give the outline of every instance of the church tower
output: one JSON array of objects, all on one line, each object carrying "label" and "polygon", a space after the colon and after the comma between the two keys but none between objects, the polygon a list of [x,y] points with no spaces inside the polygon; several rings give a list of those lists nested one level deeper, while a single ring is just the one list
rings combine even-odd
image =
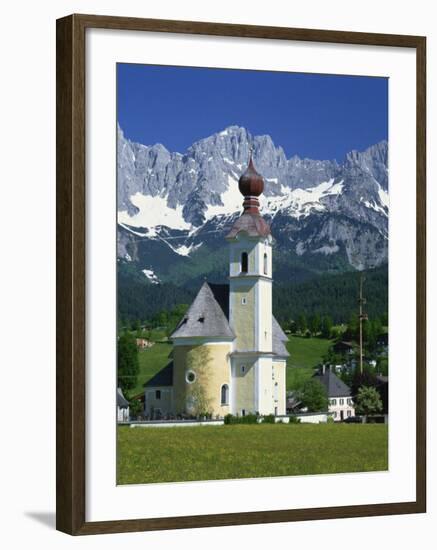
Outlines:
[{"label": "church tower", "polygon": [[264,180],[256,170],[251,156],[246,170],[239,179],[239,189],[244,198],[242,214],[236,221],[226,237],[229,243],[230,254],[229,287],[229,324],[236,337],[231,355],[231,370],[232,382],[231,409],[234,414],[244,415],[248,413],[273,414],[278,412],[275,408],[275,381],[273,361],[272,320],[272,238],[269,226],[260,214],[258,197],[262,194],[264,187]]}]

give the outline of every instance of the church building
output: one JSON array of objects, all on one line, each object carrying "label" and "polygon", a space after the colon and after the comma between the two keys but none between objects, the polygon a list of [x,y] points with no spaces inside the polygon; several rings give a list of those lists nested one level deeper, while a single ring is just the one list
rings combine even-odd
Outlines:
[{"label": "church building", "polygon": [[264,188],[264,180],[257,172],[250,157],[249,165],[239,181],[239,189],[244,198],[243,211],[225,237],[229,247],[229,284],[212,284],[204,282],[187,312],[171,336],[173,345],[172,362],[145,385],[145,413],[152,418],[159,409],[159,415],[202,414],[209,413],[216,417],[222,417],[229,413],[241,416],[251,413],[284,415],[286,411],[286,360],[288,353],[285,344],[287,338],[272,313],[272,237],[269,226],[259,212],[259,198]]}]

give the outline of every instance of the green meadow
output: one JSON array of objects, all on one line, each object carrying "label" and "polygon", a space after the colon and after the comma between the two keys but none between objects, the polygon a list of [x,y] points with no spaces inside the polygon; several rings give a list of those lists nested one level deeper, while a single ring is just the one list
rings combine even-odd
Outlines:
[{"label": "green meadow", "polygon": [[350,425],[346,424],[289,424],[262,425],[226,425],[222,426],[130,428],[126,426],[118,426],[117,469],[117,484],[132,484],[267,477],[355,472],[382,471],[388,469],[388,426],[379,424]]},{"label": "green meadow", "polygon": [[139,359],[139,372],[136,387],[129,393],[132,395],[136,395],[142,392],[144,384],[158,372],[166,366],[170,360],[168,356],[172,350],[172,346],[170,343],[162,342],[156,342],[151,348],[147,348],[139,351],[138,355]]},{"label": "green meadow", "polygon": [[329,348],[333,344],[332,340],[313,337],[309,338],[290,335],[287,344],[287,349],[291,356],[287,360],[286,385],[287,390],[295,390],[300,388],[305,380],[312,377],[314,369],[321,361],[323,357],[327,352]]}]

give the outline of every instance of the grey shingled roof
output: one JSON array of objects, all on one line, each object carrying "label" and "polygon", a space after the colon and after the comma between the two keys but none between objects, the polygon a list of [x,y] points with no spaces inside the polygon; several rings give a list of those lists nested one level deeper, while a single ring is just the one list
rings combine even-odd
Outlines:
[{"label": "grey shingled roof", "polygon": [[[229,325],[229,284],[213,284],[204,282],[199,292],[188,311],[171,336],[171,338],[184,337],[235,337]],[[288,357],[289,355],[285,345],[288,339],[274,316],[272,316],[272,352],[281,357]],[[198,320],[203,317],[203,321]]]},{"label": "grey shingled roof", "polygon": [[272,348],[273,353],[281,357],[287,357],[290,355],[287,350],[285,344],[288,340],[288,338],[285,334],[277,321],[273,315],[272,318]]},{"label": "grey shingled roof", "polygon": [[202,286],[187,312],[172,334],[170,338],[193,337],[213,337],[236,338],[229,325],[229,323],[223,310],[216,299],[209,285],[206,281]]},{"label": "grey shingled roof", "polygon": [[329,398],[350,396],[351,392],[350,388],[331,371],[327,369],[324,374],[320,373],[314,375],[314,378],[322,383],[325,387]]},{"label": "grey shingled roof", "polygon": [[116,396],[117,400],[117,406],[121,408],[125,408],[129,407],[129,403],[124,396],[122,392],[121,388],[117,388],[117,392]]},{"label": "grey shingled roof", "polygon": [[164,368],[157,372],[149,381],[144,384],[144,387],[152,387],[173,386],[173,361],[169,362]]}]

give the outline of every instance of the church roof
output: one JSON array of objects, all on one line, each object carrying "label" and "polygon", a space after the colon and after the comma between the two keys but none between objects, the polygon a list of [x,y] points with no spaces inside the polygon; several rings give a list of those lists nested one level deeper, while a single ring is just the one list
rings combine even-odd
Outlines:
[{"label": "church roof", "polygon": [[[219,337],[236,338],[229,324],[229,284],[214,284],[205,282],[193,302],[188,311],[171,336],[171,338],[186,337]],[[285,357],[290,356],[284,343],[289,340],[273,315],[272,318],[272,350],[274,354],[281,357]],[[198,320],[203,316],[203,321]]]},{"label": "church roof", "polygon": [[229,284],[216,284],[208,283],[211,290],[216,300],[220,306],[227,320],[229,320]]},{"label": "church roof", "polygon": [[162,369],[155,374],[149,381],[144,384],[144,387],[152,387],[173,386],[173,361],[171,361]]},{"label": "church roof", "polygon": [[[207,282],[204,282],[202,286],[187,312],[172,334],[170,338],[191,337],[221,337],[234,339],[235,336],[229,325],[229,323],[224,311],[215,296],[211,288]],[[224,285],[212,285],[215,286],[226,286]]]},{"label": "church roof", "polygon": [[275,354],[281,357],[287,357],[290,355],[287,349],[285,344],[288,340],[288,338],[285,334],[277,321],[273,315],[272,318],[272,349]]},{"label": "church roof", "polygon": [[233,239],[241,232],[245,232],[251,237],[267,237],[270,233],[270,228],[268,224],[259,213],[244,212],[235,222],[226,236],[227,239]]},{"label": "church roof", "polygon": [[327,390],[327,394],[329,398],[350,396],[351,392],[350,388],[341,380],[328,368],[324,373],[319,373],[314,375],[314,378],[323,384]]}]

